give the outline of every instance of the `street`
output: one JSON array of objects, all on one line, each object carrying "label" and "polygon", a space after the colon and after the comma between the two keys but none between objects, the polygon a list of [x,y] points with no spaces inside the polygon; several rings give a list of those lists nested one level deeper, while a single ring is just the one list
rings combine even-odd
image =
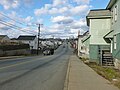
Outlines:
[{"label": "street", "polygon": [[72,50],[69,45],[65,44],[65,48],[62,47],[64,46],[61,46],[56,50],[54,55],[42,56],[37,56],[21,58],[13,59],[1,60],[0,63],[0,90],[63,90],[64,86],[64,83],[66,75],[67,67],[69,58],[72,53]]}]

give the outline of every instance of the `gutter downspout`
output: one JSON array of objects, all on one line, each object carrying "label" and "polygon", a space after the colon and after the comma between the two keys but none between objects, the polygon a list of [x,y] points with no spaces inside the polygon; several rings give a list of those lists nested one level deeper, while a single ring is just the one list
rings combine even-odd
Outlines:
[{"label": "gutter downspout", "polygon": [[112,53],[113,49],[113,40],[112,39],[108,39],[111,41],[110,45],[111,43],[110,47],[111,46],[110,52]]}]

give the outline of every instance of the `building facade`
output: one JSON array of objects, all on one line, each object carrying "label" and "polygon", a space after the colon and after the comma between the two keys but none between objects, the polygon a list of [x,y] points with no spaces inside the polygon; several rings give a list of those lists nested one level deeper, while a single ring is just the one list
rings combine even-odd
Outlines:
[{"label": "building facade", "polygon": [[27,44],[31,45],[30,46],[31,51],[33,49],[37,50],[38,45],[37,47],[38,44],[38,40],[36,36],[30,36],[24,35],[20,35],[17,40],[22,43]]},{"label": "building facade", "polygon": [[110,0],[110,1],[106,9],[110,10],[112,15],[111,22],[111,30],[113,30],[112,35],[113,36],[112,43],[112,54],[114,59],[115,67],[119,69],[120,69],[120,0]]},{"label": "building facade", "polygon": [[102,63],[101,62],[101,51],[105,49],[111,50],[110,49],[110,43],[107,43],[105,39],[104,38],[104,37],[107,33],[111,31],[111,12],[109,10],[101,9],[99,10],[91,10],[88,14],[86,18],[87,18],[87,24],[89,27],[90,38],[89,45],[89,57],[92,62]]}]

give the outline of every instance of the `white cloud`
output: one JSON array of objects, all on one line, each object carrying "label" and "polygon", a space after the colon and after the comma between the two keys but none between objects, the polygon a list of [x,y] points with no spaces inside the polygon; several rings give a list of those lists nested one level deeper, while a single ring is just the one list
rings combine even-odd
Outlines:
[{"label": "white cloud", "polygon": [[15,11],[13,11],[7,15],[11,18],[15,18],[16,19],[18,15],[17,14]]},{"label": "white cloud", "polygon": [[73,18],[69,16],[68,17],[66,16],[56,16],[58,17],[53,17],[52,16],[51,21],[55,23],[60,23],[65,24],[72,23],[73,22]]},{"label": "white cloud", "polygon": [[58,14],[59,12],[57,8],[51,8],[53,9],[49,10],[49,14]]},{"label": "white cloud", "polygon": [[23,20],[27,23],[30,22],[33,18],[34,17],[28,16]]},{"label": "white cloud", "polygon": [[[90,7],[89,2],[91,0],[51,0],[53,1],[52,4],[45,4],[43,7],[34,9],[34,15],[38,17],[33,18],[33,16],[29,16],[23,17],[25,16],[20,15],[16,12],[12,11],[8,16],[18,21],[29,24],[29,25],[33,25],[33,21],[35,23],[46,23],[46,18],[44,18],[45,15],[48,16],[47,18],[50,19],[46,25],[49,25],[48,28],[42,28],[41,26],[41,31],[42,33],[46,33],[51,34],[51,33],[57,36],[59,36],[64,35],[62,36],[68,35],[66,36],[73,35],[77,35],[78,30],[81,30],[81,32],[88,30],[87,26],[86,25],[86,20],[81,19],[79,18],[85,16],[88,11]],[[8,10],[8,9],[20,7],[18,6],[23,3],[23,5],[31,4],[36,3],[32,0],[2,0],[0,3],[4,8]],[[7,28],[4,25],[0,25],[0,28]],[[50,16],[52,17],[51,19],[49,18]],[[16,23],[12,23],[15,25],[16,25]],[[62,33],[60,34],[58,35],[58,33]],[[11,33],[14,34],[16,33]],[[42,16],[42,20],[41,18]],[[73,2],[70,2],[71,1]],[[8,3],[9,2],[11,3]],[[23,32],[22,33],[23,35]]]},{"label": "white cloud", "polygon": [[42,14],[47,14],[48,12],[48,10],[44,8],[40,8],[42,9],[35,9],[34,14],[37,16],[44,15]]},{"label": "white cloud", "polygon": [[[38,16],[44,15],[50,13],[48,12],[52,13],[54,13],[54,11],[52,12],[52,10],[50,11],[50,8],[53,6],[50,4],[45,4],[45,6],[41,8],[37,9],[34,10],[34,13],[37,17]],[[53,10],[55,9],[54,7]]]},{"label": "white cloud", "polygon": [[66,2],[69,0],[53,0],[53,6],[58,6],[66,4]]},{"label": "white cloud", "polygon": [[82,15],[87,13],[88,9],[89,11],[89,6],[87,5],[81,5],[71,8],[70,13],[73,15],[81,15],[82,13]]},{"label": "white cloud", "polygon": [[61,13],[64,13],[68,11],[68,7],[63,7],[59,9],[60,14]]},{"label": "white cloud", "polygon": [[73,2],[76,2],[78,4],[89,4],[90,0],[73,0]]},{"label": "white cloud", "polygon": [[25,6],[31,6],[32,5],[34,1],[32,0],[22,0],[24,1],[21,0]]},{"label": "white cloud", "polygon": [[69,11],[68,8],[69,7],[64,7],[58,8],[54,7],[49,10],[49,14],[53,15],[56,14],[63,14],[63,15]]},{"label": "white cloud", "polygon": [[7,10],[11,8],[17,8],[18,7],[20,2],[18,1],[20,0],[4,0],[0,1],[0,3],[4,8],[5,9]]},{"label": "white cloud", "polygon": [[71,16],[78,15],[85,15],[88,11],[91,6],[87,5],[81,5],[73,6],[69,4],[66,4],[66,6],[63,5],[62,7],[53,6],[52,4],[45,4],[45,6],[39,9],[35,9],[34,12],[34,13],[36,16],[47,15],[59,15],[57,14],[62,15],[71,15],[69,16],[73,15]]},{"label": "white cloud", "polygon": [[43,19],[37,19],[36,23],[43,23]]},{"label": "white cloud", "polygon": [[45,9],[49,9],[53,6],[51,4],[45,4]]},{"label": "white cloud", "polygon": [[81,27],[86,26],[86,21],[83,19],[79,19],[81,20],[75,20],[71,26],[71,28],[76,29],[83,28]]}]

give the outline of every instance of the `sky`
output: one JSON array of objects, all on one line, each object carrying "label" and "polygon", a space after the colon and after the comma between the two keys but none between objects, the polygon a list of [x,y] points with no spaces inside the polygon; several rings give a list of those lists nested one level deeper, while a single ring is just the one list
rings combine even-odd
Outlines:
[{"label": "sky", "polygon": [[78,35],[78,31],[80,31],[80,34],[82,34],[88,30],[89,30],[86,23],[86,17],[90,9],[105,9],[108,4],[110,0],[1,0],[0,3],[0,35],[7,35],[11,38],[16,38],[20,35],[37,35],[38,31],[38,26],[40,23],[40,30],[41,38],[50,38],[48,37],[62,38],[75,37]]}]

